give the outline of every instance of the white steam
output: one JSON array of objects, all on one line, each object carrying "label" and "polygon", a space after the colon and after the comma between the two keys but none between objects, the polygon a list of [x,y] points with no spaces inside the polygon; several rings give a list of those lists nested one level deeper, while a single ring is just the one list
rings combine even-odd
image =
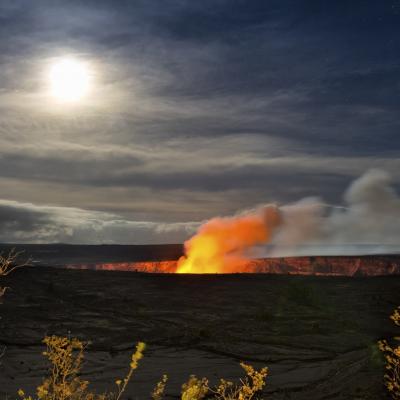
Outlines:
[{"label": "white steam", "polygon": [[304,199],[296,203],[280,207],[283,220],[281,225],[276,231],[268,253],[275,256],[310,254],[351,254],[400,252],[400,198],[391,186],[389,176],[382,170],[370,170],[353,182],[344,195],[345,207],[332,207],[315,198]]}]

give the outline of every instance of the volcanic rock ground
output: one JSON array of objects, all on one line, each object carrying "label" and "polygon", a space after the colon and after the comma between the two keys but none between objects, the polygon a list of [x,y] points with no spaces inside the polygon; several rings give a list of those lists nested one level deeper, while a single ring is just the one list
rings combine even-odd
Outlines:
[{"label": "volcanic rock ground", "polygon": [[114,381],[126,373],[134,344],[141,339],[148,344],[145,356],[128,389],[126,399],[148,399],[154,384],[166,372],[169,376],[166,399],[178,398],[181,384],[192,374],[208,377],[213,382],[222,377],[236,379],[242,375],[239,362],[243,360],[257,367],[266,365],[271,369],[264,399],[385,399],[382,382],[383,362],[376,341],[399,334],[387,317],[400,302],[400,276],[372,277],[326,277],[249,274],[243,275],[196,275],[150,274],[110,271],[72,270],[32,267],[18,270],[7,278],[6,284],[10,287],[0,308],[0,343],[8,347],[0,365],[0,398],[16,398],[17,388],[31,390],[40,383],[46,371],[46,362],[42,355],[42,338],[48,334],[71,335],[93,342],[88,348],[83,377],[91,381],[94,388],[100,392],[106,388],[115,389]]}]

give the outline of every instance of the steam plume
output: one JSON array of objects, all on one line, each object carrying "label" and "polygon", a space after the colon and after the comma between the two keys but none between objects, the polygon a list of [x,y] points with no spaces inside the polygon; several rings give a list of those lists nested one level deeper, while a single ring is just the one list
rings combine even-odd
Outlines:
[{"label": "steam plume", "polygon": [[[273,256],[310,254],[341,254],[348,253],[351,244],[353,253],[362,252],[378,252],[386,246],[395,246],[397,252],[400,247],[400,199],[390,185],[390,178],[384,171],[370,170],[350,185],[344,196],[345,207],[331,207],[318,198],[307,198],[293,204],[281,206],[268,205],[232,217],[214,218],[202,225],[194,236],[185,243],[185,256],[179,260],[177,272],[195,273],[234,272],[245,272],[247,258],[256,246],[269,243],[272,247],[268,255]],[[364,247],[360,250],[361,245],[368,245],[368,250]]]},{"label": "steam plume", "polygon": [[274,228],[279,225],[281,218],[278,208],[272,204],[246,214],[228,218],[213,218],[200,227],[198,233],[185,243],[185,251],[187,255],[179,260],[177,272],[182,273],[211,273],[220,272],[224,273],[242,271],[246,260],[245,251],[256,245],[268,242],[271,238]]}]

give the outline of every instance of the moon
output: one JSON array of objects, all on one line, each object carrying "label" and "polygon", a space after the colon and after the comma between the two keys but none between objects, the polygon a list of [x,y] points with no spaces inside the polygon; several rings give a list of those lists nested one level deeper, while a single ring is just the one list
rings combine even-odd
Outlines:
[{"label": "moon", "polygon": [[69,58],[65,58],[56,62],[51,66],[49,75],[51,94],[57,99],[64,102],[76,102],[82,99],[88,93],[90,84],[90,75],[88,66],[84,62]]}]

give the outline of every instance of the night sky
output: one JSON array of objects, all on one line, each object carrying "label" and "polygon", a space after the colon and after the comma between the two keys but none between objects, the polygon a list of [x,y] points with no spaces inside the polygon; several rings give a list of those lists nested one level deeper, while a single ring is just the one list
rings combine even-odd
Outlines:
[{"label": "night sky", "polygon": [[[396,188],[400,182],[400,1],[286,1],[183,1],[36,1],[0,0],[0,242],[138,243],[179,242],[188,237],[201,221],[217,215],[227,215],[265,203],[288,204],[310,196],[317,196],[330,204],[343,205],[343,193],[352,181],[371,168],[379,168],[389,173]],[[81,101],[62,103],[47,93],[49,67],[67,56],[86,64],[90,72],[90,88]]]}]

